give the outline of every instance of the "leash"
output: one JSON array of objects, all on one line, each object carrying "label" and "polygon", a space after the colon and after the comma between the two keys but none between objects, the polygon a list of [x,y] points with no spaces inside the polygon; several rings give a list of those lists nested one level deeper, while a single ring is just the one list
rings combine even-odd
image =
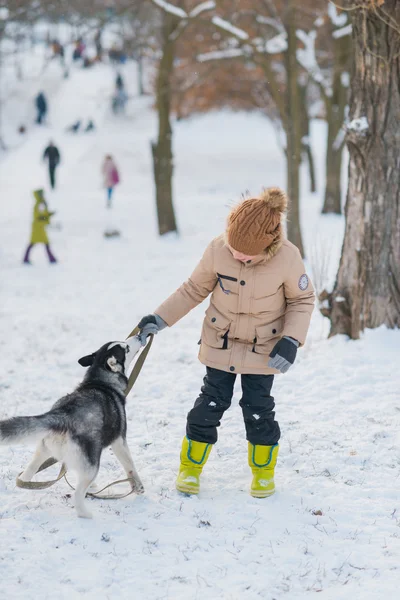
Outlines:
[{"label": "leash", "polygon": [[[86,496],[102,499],[121,499],[126,497],[135,492],[135,481],[131,478],[124,478],[126,479],[117,480],[105,486],[101,489],[95,492],[87,492]],[[22,471],[16,479],[16,486],[23,489],[38,490],[47,489],[59,481],[63,478],[71,489],[75,489],[66,477],[67,470],[64,462],[61,466],[58,476],[55,479],[47,481],[25,481],[20,478]],[[125,392],[125,396],[127,397],[135,383],[141,371],[151,347],[155,335],[151,334],[150,339],[141,353],[134,366],[128,379],[128,383]],[[130,483],[131,487],[130,491],[125,493],[113,494],[108,493],[103,494],[104,491],[120,483]],[[55,458],[49,458],[39,467],[35,474],[47,469],[58,462]],[[140,331],[138,327],[135,327],[126,339],[136,336]]]},{"label": "leash", "polygon": [[[128,396],[140,373],[149,352],[154,339],[154,335],[150,333],[150,339],[141,353],[138,358],[133,368],[128,380],[128,384],[125,392],[125,396]],[[135,327],[126,339],[136,336],[140,331],[138,327]]]}]

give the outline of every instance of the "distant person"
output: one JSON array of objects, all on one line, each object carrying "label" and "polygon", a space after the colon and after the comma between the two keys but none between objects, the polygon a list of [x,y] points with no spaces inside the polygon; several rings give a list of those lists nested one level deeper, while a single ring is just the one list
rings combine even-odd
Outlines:
[{"label": "distant person", "polygon": [[58,41],[60,40],[54,40],[52,44],[53,56],[55,57],[59,56],[62,66],[65,66],[65,53],[63,45]]},{"label": "distant person", "polygon": [[42,91],[36,96],[35,103],[37,110],[37,114],[36,123],[38,124],[42,124],[46,116],[48,109],[46,97]]},{"label": "distant person", "polygon": [[95,125],[92,119],[89,119],[85,129],[84,132],[89,132],[95,130]]},{"label": "distant person", "polygon": [[111,208],[112,204],[112,199],[114,188],[120,181],[119,173],[116,165],[111,155],[106,155],[102,165],[102,170],[104,185],[107,191],[107,208]]},{"label": "distant person", "polygon": [[102,35],[101,29],[100,29],[96,32],[95,36],[94,41],[96,49],[96,60],[101,62],[102,58],[103,50],[101,37]]},{"label": "distant person", "polygon": [[118,72],[115,83],[117,91],[118,90],[124,89],[124,81],[121,74],[119,73]]},{"label": "distant person", "polygon": [[81,126],[81,120],[78,120],[70,126],[66,128],[67,133],[68,132],[77,133]]},{"label": "distant person", "polygon": [[76,41],[73,56],[73,61],[77,61],[81,59],[86,49],[86,46],[81,37]]},{"label": "distant person", "polygon": [[30,242],[28,246],[23,260],[24,264],[31,264],[29,258],[31,250],[35,244],[41,243],[45,245],[46,250],[50,263],[56,263],[57,261],[50,248],[49,242],[46,229],[54,212],[49,212],[42,188],[33,192],[35,203],[33,213],[32,229]]},{"label": "distant person", "polygon": [[47,160],[48,162],[49,176],[51,188],[54,189],[56,182],[55,175],[56,169],[60,162],[61,157],[58,148],[54,145],[53,141],[50,141],[44,152],[43,156],[43,160]]},{"label": "distant person", "polygon": [[126,104],[128,97],[126,93],[124,88],[119,89],[117,88],[112,99],[112,109],[114,114],[123,113],[124,113]]}]

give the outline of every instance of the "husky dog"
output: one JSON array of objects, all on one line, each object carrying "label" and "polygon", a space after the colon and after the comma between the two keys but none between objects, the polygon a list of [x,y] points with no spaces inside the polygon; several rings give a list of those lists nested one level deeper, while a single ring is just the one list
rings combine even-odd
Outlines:
[{"label": "husky dog", "polygon": [[37,416],[11,418],[0,422],[0,444],[16,444],[30,442],[39,442],[34,457],[20,477],[23,481],[30,481],[41,464],[50,457],[54,457],[65,464],[67,468],[76,472],[78,477],[75,495],[75,507],[79,517],[91,518],[92,516],[85,503],[85,497],[89,487],[95,479],[99,469],[102,450],[110,444],[114,453],[121,463],[134,490],[140,494],[145,490],[134,465],[126,440],[126,430],[125,391],[128,380],[126,374],[129,364],[141,347],[140,339],[136,335],[125,342],[114,342],[103,345],[97,352],[81,358],[78,362],[84,367],[89,367],[81,384],[71,393],[58,400],[48,412]]}]

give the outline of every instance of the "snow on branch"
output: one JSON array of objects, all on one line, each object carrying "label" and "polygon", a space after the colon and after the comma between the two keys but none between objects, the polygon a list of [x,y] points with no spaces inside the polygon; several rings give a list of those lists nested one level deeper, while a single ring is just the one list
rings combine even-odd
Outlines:
[{"label": "snow on branch", "polygon": [[169,3],[164,0],[152,0],[152,2],[160,8],[169,13],[182,19],[187,19],[188,15],[184,10]]},{"label": "snow on branch", "polygon": [[346,25],[346,26],[341,28],[334,31],[333,30],[332,36],[336,39],[343,37],[352,33],[352,26],[351,24]]},{"label": "snow on branch", "polygon": [[215,9],[216,8],[216,4],[213,0],[209,0],[201,3],[192,10],[189,14],[189,16],[193,18],[199,16],[202,12]]},{"label": "snow on branch", "polygon": [[338,13],[336,6],[330,2],[329,1],[328,8],[328,14],[331,21],[334,26],[338,27],[342,27],[347,24],[347,14],[346,12]]},{"label": "snow on branch", "polygon": [[298,48],[296,52],[297,59],[300,65],[309,73],[313,80],[321,86],[328,97],[332,97],[332,91],[331,87],[324,77],[324,76],[317,62],[315,51],[315,47],[316,31],[311,31],[308,33],[302,30],[297,30],[296,33],[297,38],[303,43],[304,48]]},{"label": "snow on branch", "polygon": [[278,54],[286,51],[288,46],[287,41],[287,35],[286,30],[278,35],[270,39],[265,42],[264,51],[268,54]]},{"label": "snow on branch", "polygon": [[285,31],[285,29],[282,23],[277,19],[275,19],[261,15],[257,15],[256,20],[259,23],[268,25],[275,29],[280,33],[286,32]]},{"label": "snow on branch", "polygon": [[230,33],[236,37],[242,40],[247,40],[249,37],[247,33],[243,30],[236,27],[227,21],[215,15],[212,19],[213,24],[222,29]]},{"label": "snow on branch", "polygon": [[234,58],[238,57],[245,56],[245,52],[244,49],[236,48],[232,48],[219,51],[215,51],[201,54],[196,57],[199,62],[208,62],[206,61],[225,59]]}]

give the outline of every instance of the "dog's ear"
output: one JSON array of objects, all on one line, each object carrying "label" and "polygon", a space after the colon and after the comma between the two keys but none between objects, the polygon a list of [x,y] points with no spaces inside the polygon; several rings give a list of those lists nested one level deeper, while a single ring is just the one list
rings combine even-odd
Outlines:
[{"label": "dog's ear", "polygon": [[106,367],[111,371],[115,373],[118,372],[123,372],[123,367],[117,360],[115,356],[111,356],[107,359],[106,363]]},{"label": "dog's ear", "polygon": [[86,367],[92,366],[93,364],[96,353],[93,353],[93,354],[85,356],[79,359],[78,362],[81,366]]}]

